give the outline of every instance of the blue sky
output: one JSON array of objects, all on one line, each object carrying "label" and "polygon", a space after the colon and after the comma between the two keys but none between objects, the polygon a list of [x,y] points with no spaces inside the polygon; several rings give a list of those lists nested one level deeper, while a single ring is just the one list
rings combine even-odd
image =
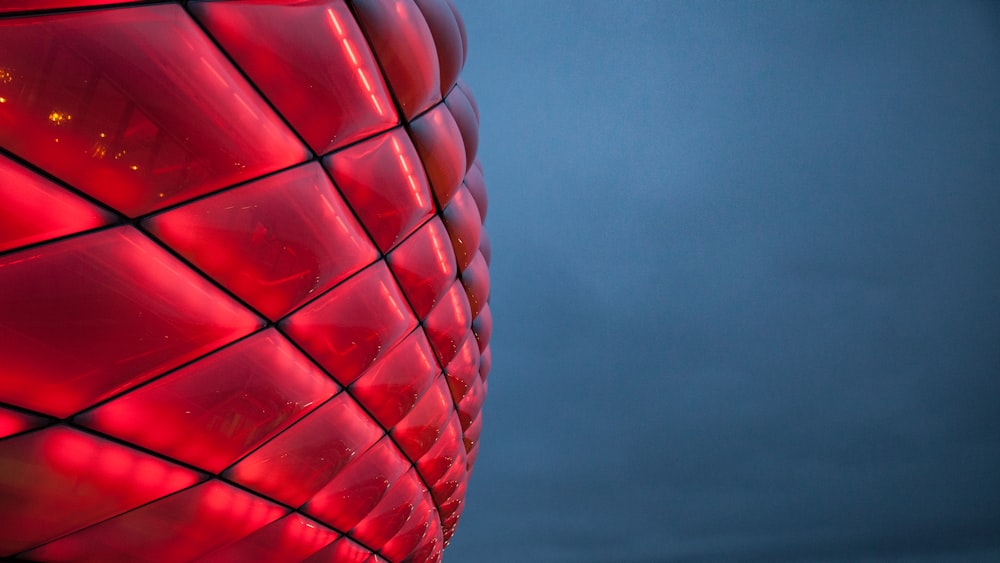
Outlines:
[{"label": "blue sky", "polygon": [[490,192],[488,227],[493,245],[494,358],[481,450],[461,524],[445,560],[482,562],[643,561],[1000,561],[1000,101],[1000,6],[983,2],[644,2],[455,0],[469,30],[470,54],[463,75],[477,96],[482,116],[480,151]]}]

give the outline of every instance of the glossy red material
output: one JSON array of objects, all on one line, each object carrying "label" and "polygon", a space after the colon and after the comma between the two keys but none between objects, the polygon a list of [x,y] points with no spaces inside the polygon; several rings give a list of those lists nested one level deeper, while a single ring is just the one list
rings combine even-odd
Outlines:
[{"label": "glossy red material", "polygon": [[131,8],[4,19],[0,23],[0,52],[6,53],[2,64],[11,78],[0,82],[0,123],[0,145],[108,205],[132,217],[303,161],[309,156],[303,146],[178,5],[152,5]]},{"label": "glossy red material", "polygon": [[391,347],[416,326],[416,320],[407,306],[406,301],[384,262],[378,262],[342,284],[306,307],[281,322],[281,329],[343,385],[349,385],[378,358],[384,355]]},{"label": "glossy red material", "polygon": [[287,3],[275,0],[267,2],[192,2],[189,8],[316,153],[323,154],[396,125],[399,120],[385,84],[363,35],[344,1]]},{"label": "glossy red material", "polygon": [[437,50],[431,31],[422,13],[412,0],[353,0],[352,4],[369,39],[376,56],[386,75],[395,98],[402,108],[407,118],[411,118],[426,110],[441,99],[440,72]]},{"label": "glossy red material", "polygon": [[113,214],[100,208],[7,158],[0,156],[0,199],[5,205],[0,206],[0,252],[111,224],[115,219]]},{"label": "glossy red material", "polygon": [[0,400],[63,418],[187,361],[195,359],[256,330],[262,322],[132,227],[117,227],[0,257],[0,358]]},{"label": "glossy red material", "polygon": [[[76,418],[79,423],[212,472],[217,473],[333,396],[338,390],[338,385],[273,329],[267,329]],[[200,436],[201,440],[192,440],[190,436]]]},{"label": "glossy red material", "polygon": [[458,523],[479,445],[490,362],[489,241],[482,227],[487,201],[477,153],[479,112],[469,88],[457,79],[469,49],[465,29],[451,0],[278,0],[202,1],[11,0],[0,5],[0,427],[0,559],[38,561],[318,561],[384,563],[437,563]]},{"label": "glossy red material", "polygon": [[381,250],[387,251],[433,215],[434,205],[424,169],[409,137],[403,129],[397,129],[329,156],[324,161],[334,180]]},{"label": "glossy red material", "polygon": [[270,319],[278,319],[374,261],[379,254],[319,165],[311,163],[197,201],[149,218],[143,224],[157,238]]},{"label": "glossy red material", "polygon": [[60,425],[8,438],[0,442],[0,484],[0,519],[4,524],[0,540],[0,556],[8,556],[128,510],[191,485],[203,478],[197,473],[136,450]]}]

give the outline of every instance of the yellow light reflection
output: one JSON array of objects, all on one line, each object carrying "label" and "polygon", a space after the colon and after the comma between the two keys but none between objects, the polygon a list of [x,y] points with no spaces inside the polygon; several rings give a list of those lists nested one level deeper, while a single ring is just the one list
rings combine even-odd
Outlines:
[{"label": "yellow light reflection", "polygon": [[49,120],[57,125],[61,124],[72,119],[72,115],[56,111],[52,111],[48,116]]}]

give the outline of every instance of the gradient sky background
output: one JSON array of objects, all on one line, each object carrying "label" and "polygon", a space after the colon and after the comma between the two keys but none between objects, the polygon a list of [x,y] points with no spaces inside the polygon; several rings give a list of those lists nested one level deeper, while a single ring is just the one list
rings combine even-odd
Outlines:
[{"label": "gradient sky background", "polygon": [[482,444],[462,521],[446,562],[758,561],[1000,561],[1000,4],[969,2],[654,2],[456,0],[469,32],[471,49],[464,76],[477,96],[482,115],[480,152],[490,191],[489,229],[493,243],[494,357]]}]

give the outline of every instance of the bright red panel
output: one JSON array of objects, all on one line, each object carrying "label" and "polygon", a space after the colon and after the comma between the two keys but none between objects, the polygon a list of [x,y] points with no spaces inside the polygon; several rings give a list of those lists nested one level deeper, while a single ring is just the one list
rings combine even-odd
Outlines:
[{"label": "bright red panel", "polygon": [[318,163],[311,163],[197,201],[149,218],[144,224],[155,236],[272,320],[276,320],[377,259],[378,252]]},{"label": "bright red panel", "polygon": [[252,453],[226,472],[226,477],[289,505],[299,507],[332,479],[358,454],[365,451],[383,435],[383,431],[371,419],[348,395],[342,393]]},{"label": "bright red panel", "polygon": [[455,408],[445,377],[438,377],[428,390],[420,399],[409,413],[392,428],[391,435],[402,450],[412,460],[418,460],[431,448],[441,435]]},{"label": "bright red panel", "polygon": [[488,301],[490,293],[490,280],[488,266],[481,252],[477,252],[468,267],[461,274],[462,282],[465,289],[473,319],[477,317],[479,313]]},{"label": "bright red panel", "polygon": [[450,389],[455,403],[460,402],[472,384],[474,379],[479,379],[480,353],[477,341],[470,328],[459,346],[455,355],[450,362],[446,365],[445,372]]},{"label": "bright red panel", "polygon": [[0,257],[0,358],[0,400],[63,418],[162,372],[196,358],[256,330],[262,322],[132,227],[117,227]]},{"label": "bright red panel", "polygon": [[303,563],[373,563],[375,556],[371,551],[361,546],[347,537],[343,537],[302,562]]},{"label": "bright red panel", "polygon": [[167,4],[6,19],[0,21],[0,52],[4,53],[3,67],[12,78],[0,82],[0,118],[0,145],[129,216],[136,216],[303,161],[309,155],[299,141],[178,5]]},{"label": "bright red panel", "polygon": [[473,322],[472,328],[479,343],[480,351],[483,352],[488,345],[492,334],[492,316],[488,303],[482,307],[480,313]]},{"label": "bright red panel", "polygon": [[387,436],[352,462],[332,481],[316,494],[303,508],[304,512],[339,530],[350,530],[375,507],[385,495],[391,485],[408,470],[411,465]]},{"label": "bright red panel", "polygon": [[482,222],[475,199],[463,183],[442,213],[442,218],[450,237],[457,261],[459,271],[464,271],[479,251],[479,240]]},{"label": "bright red panel", "polygon": [[487,216],[488,204],[488,198],[481,164],[477,157],[473,162],[466,174],[464,181],[466,186],[475,199],[479,210],[481,219],[485,222]]},{"label": "bright red panel", "polygon": [[[94,6],[122,3],[128,3],[130,0],[5,0],[0,5],[0,13],[5,12],[10,12],[64,8]],[[136,3],[150,0],[131,0],[131,1]]]},{"label": "bright red panel", "polygon": [[462,429],[456,413],[453,411],[443,428],[440,436],[432,448],[417,461],[416,466],[423,478],[429,483],[434,486],[449,473],[454,466],[460,466],[464,469],[466,453],[462,436]]},{"label": "bright red panel", "polygon": [[472,448],[478,445],[479,437],[481,433],[482,425],[482,414],[480,413],[469,425],[464,428],[464,440],[467,452],[471,452]]},{"label": "bright red panel", "polygon": [[217,550],[206,556],[198,559],[198,563],[242,563],[256,561],[282,561],[295,562],[303,560],[337,540],[341,535],[317,522],[298,514],[291,513],[234,543]]},{"label": "bright red panel", "polygon": [[471,313],[465,291],[460,281],[455,281],[432,311],[427,315],[423,326],[429,340],[441,364],[446,365],[454,358],[465,337],[472,320]]},{"label": "bright red panel", "polygon": [[43,426],[49,423],[48,419],[38,416],[2,407],[0,407],[0,439],[24,432],[31,429]]},{"label": "bright red panel", "polygon": [[0,155],[0,200],[3,204],[0,208],[0,252],[109,224],[115,220],[115,216],[75,195],[63,188],[7,158]]},{"label": "bright red panel", "polygon": [[38,560],[75,561],[145,561],[166,563],[191,560],[248,535],[282,516],[286,509],[216,480],[212,480],[172,496],[160,500],[25,553],[25,557]]},{"label": "bright red panel", "polygon": [[385,354],[391,347],[416,326],[416,321],[385,263],[380,261],[340,285],[281,322],[281,329],[343,385],[348,385],[378,358]]},{"label": "bright red panel", "polygon": [[53,427],[0,440],[0,505],[0,519],[4,524],[5,533],[0,536],[0,556],[10,555],[189,486],[203,478],[195,472],[103,439],[63,426]]},{"label": "bright red panel", "polygon": [[448,233],[440,219],[435,217],[402,243],[387,256],[388,263],[418,317],[423,318],[433,307],[455,279],[457,274],[455,256]]},{"label": "bright red panel", "polygon": [[[422,543],[426,545],[442,541],[440,524],[435,506],[429,497],[424,495],[408,519],[392,539],[382,546],[380,551],[389,561],[401,561],[414,552]],[[424,561],[427,556],[423,559],[414,557],[412,561]]]},{"label": "bright red panel", "polygon": [[407,118],[412,118],[441,99],[440,70],[434,39],[424,17],[412,0],[353,0],[352,5],[386,75],[395,98],[399,103]]},{"label": "bright red panel", "polygon": [[492,364],[491,359],[491,351],[488,345],[483,349],[481,350],[480,369],[480,377],[485,381],[486,381]]},{"label": "bright red panel", "polygon": [[391,428],[410,411],[437,375],[441,373],[422,330],[415,330],[353,383],[349,389],[356,399],[386,428]]},{"label": "bright red panel", "polygon": [[323,161],[334,180],[381,250],[387,251],[433,214],[434,205],[424,169],[417,153],[404,129],[400,128],[330,155]]},{"label": "bright red panel", "polygon": [[414,143],[427,171],[434,194],[439,206],[446,206],[460,185],[467,169],[466,162],[465,146],[459,127],[445,104],[440,104],[410,123]]},{"label": "bright red panel", "polygon": [[455,83],[465,61],[465,44],[462,31],[456,18],[458,14],[451,8],[449,0],[415,0],[417,5],[424,17],[431,32],[438,57],[440,76],[441,95],[444,96]]},{"label": "bright red panel", "polygon": [[397,533],[411,516],[415,509],[428,494],[414,471],[410,470],[395,481],[382,499],[362,521],[358,523],[350,533],[355,538],[362,543],[375,549],[379,549]]},{"label": "bright red panel", "polygon": [[194,14],[315,151],[321,154],[397,125],[398,117],[379,69],[361,31],[344,1],[290,3],[273,0],[253,3],[193,2],[188,6]]},{"label": "bright red panel", "polygon": [[[438,504],[443,504],[452,499],[459,491],[460,485],[467,480],[468,474],[466,468],[468,458],[463,441],[460,438],[454,445],[458,447],[454,450],[449,450],[449,457],[455,461],[447,467],[443,475],[436,481],[432,484],[432,495]],[[458,434],[461,435],[460,429]]]},{"label": "bright red panel", "polygon": [[77,422],[210,471],[217,474],[264,441],[315,408],[338,391],[338,386],[276,331],[269,329],[226,348],[76,418]]},{"label": "bright red panel", "polygon": [[454,88],[445,100],[446,104],[460,131],[465,149],[467,172],[476,160],[476,155],[478,147],[479,121],[471,102],[465,92],[460,88]]},{"label": "bright red panel", "polygon": [[486,393],[485,383],[477,376],[473,381],[464,397],[458,405],[458,413],[463,429],[467,429],[480,414]]}]

